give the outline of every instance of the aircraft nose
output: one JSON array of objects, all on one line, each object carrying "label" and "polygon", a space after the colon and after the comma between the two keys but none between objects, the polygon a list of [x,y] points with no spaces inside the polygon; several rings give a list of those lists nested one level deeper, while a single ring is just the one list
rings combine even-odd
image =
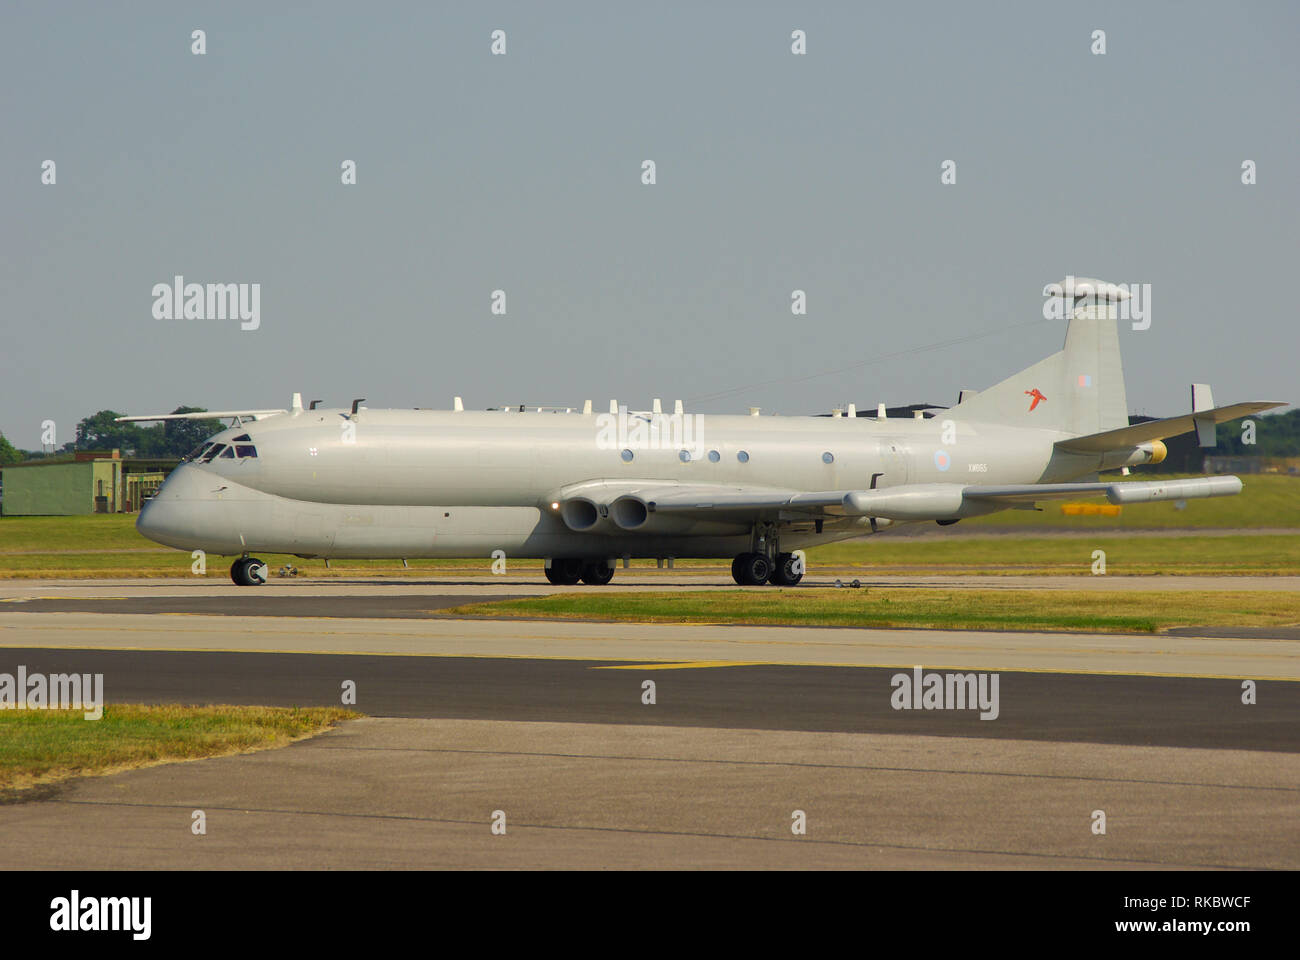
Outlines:
[{"label": "aircraft nose", "polygon": [[195,526],[194,509],[201,480],[194,476],[196,469],[183,464],[176,468],[152,499],[145,503],[136,522],[136,530],[151,541],[182,549],[191,549],[197,545],[197,530]]}]

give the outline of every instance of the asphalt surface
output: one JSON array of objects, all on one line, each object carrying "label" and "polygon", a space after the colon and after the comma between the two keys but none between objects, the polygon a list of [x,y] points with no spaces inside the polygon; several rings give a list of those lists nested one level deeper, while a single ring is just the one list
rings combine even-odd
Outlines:
[{"label": "asphalt surface", "polygon": [[[371,716],[687,726],[745,729],[898,734],[1300,752],[1300,684],[1260,681],[1255,705],[1242,705],[1240,681],[1215,679],[1105,676],[999,671],[997,718],[981,720],[976,710],[894,710],[890,702],[897,669],[772,665],[631,664],[616,661],[204,652],[64,650],[6,648],[0,651],[0,672],[14,673],[20,663],[31,673],[102,673],[107,703],[221,703],[278,706],[338,706],[344,681],[355,683],[357,709]],[[655,704],[642,703],[643,682],[655,682]]]},{"label": "asphalt surface", "polygon": [[[1292,628],[1217,628],[1200,637],[450,619],[442,610],[462,603],[565,591],[530,578],[485,576],[446,581],[280,582],[255,590],[204,580],[0,583],[0,673],[103,673],[106,702],[341,706],[344,683],[351,680],[363,719],[282,749],[153,767],[41,787],[0,806],[0,868],[680,868],[1300,868],[1300,654]],[[981,721],[976,710],[894,710],[891,678],[920,661],[927,671],[997,673],[999,717]],[[1028,578],[1040,589],[1171,589],[1265,589],[1298,590],[1300,579]],[[880,586],[1026,588],[1023,578],[881,578]],[[736,589],[721,579],[645,577],[621,589]],[[498,810],[509,822],[508,834],[493,834],[490,821]],[[192,834],[191,815],[202,809],[208,833]],[[1255,683],[1256,704],[1241,703],[1244,680]],[[796,812],[807,813],[807,834],[790,831]],[[1106,834],[1092,829],[1099,811],[1109,819]],[[654,681],[655,703],[642,702],[647,680]]]},{"label": "asphalt surface", "polygon": [[[364,719],[278,750],[161,766],[58,785],[37,802],[0,804],[0,869],[65,868],[81,869],[376,868],[707,868],[1030,869],[1295,868],[1300,862],[1300,756],[1292,754],[888,735],[462,720]],[[191,831],[195,810],[206,817],[202,836]],[[1105,834],[1093,831],[1098,812],[1107,816]],[[806,833],[791,829],[800,814]]]}]

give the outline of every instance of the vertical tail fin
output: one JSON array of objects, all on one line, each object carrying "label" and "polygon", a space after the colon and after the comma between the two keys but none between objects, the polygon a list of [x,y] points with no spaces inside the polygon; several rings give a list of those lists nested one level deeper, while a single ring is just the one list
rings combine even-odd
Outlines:
[{"label": "vertical tail fin", "polygon": [[1069,278],[1063,286],[1052,285],[1044,291],[1073,300],[1063,349],[953,407],[947,415],[965,420],[1055,430],[1080,435],[1128,426],[1127,402],[1118,339],[1118,301],[1127,298],[1128,290],[1098,281]]}]

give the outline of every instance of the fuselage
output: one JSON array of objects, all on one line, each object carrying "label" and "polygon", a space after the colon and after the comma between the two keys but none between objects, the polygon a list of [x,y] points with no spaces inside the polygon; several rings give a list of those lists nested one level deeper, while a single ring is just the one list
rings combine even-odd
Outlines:
[{"label": "fuselage", "polygon": [[[496,411],[372,410],[296,410],[238,425],[214,436],[205,455],[179,465],[137,522],[143,534],[166,545],[221,554],[272,552],[314,557],[489,557],[499,550],[509,557],[719,557],[747,550],[753,521],[721,515],[694,520],[670,533],[629,534],[607,527],[578,533],[565,524],[557,508],[566,491],[579,485],[640,481],[799,491],[881,488],[913,483],[1027,483],[1070,480],[1091,474],[1103,465],[1097,457],[1063,455],[1052,446],[1064,433],[967,422],[955,416],[920,419],[569,413]],[[865,518],[812,519],[773,516],[786,525],[781,541],[791,549],[870,534]]]}]

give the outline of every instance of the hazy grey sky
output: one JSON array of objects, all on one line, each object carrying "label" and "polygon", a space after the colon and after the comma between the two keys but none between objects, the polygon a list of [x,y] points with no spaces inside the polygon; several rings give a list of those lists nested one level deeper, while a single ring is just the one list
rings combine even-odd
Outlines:
[{"label": "hazy grey sky", "polygon": [[[1152,286],[1151,329],[1121,334],[1131,411],[1166,415],[1186,408],[1189,381],[1211,382],[1217,400],[1300,400],[1295,282],[1300,212],[1300,6],[1294,3],[868,3],[4,3],[0,3],[0,288],[0,428],[18,447],[37,448],[42,419],[55,419],[63,444],[81,417],[104,407],[145,414],[187,403],[215,408],[287,406],[291,390],[338,405],[363,396],[371,407],[546,402],[685,400],[736,391],[695,411],[821,412],[840,402],[954,402],[958,387],[982,388],[1060,348],[1064,325],[1041,319],[1043,285],[1071,273]],[[261,283],[261,329],[244,332],[234,320],[154,320],[152,287],[179,274],[196,283]],[[972,342],[806,380],[811,375],[985,331],[1002,331]],[[791,316],[791,290],[807,291],[808,316]],[[490,55],[492,30],[506,30],[507,55]],[[489,313],[492,290],[507,292],[507,315]],[[807,55],[791,54],[792,30],[807,31]],[[357,162],[357,185],[340,184],[342,161]],[[656,161],[657,184],[641,185],[641,162]],[[1257,163],[1257,185],[1241,185],[1242,161]],[[940,184],[942,161],[956,161],[957,184]],[[192,30],[206,30],[206,55],[191,54]],[[44,160],[56,161],[57,184],[40,183]],[[1106,31],[1106,55],[1090,53],[1095,29]]]}]

